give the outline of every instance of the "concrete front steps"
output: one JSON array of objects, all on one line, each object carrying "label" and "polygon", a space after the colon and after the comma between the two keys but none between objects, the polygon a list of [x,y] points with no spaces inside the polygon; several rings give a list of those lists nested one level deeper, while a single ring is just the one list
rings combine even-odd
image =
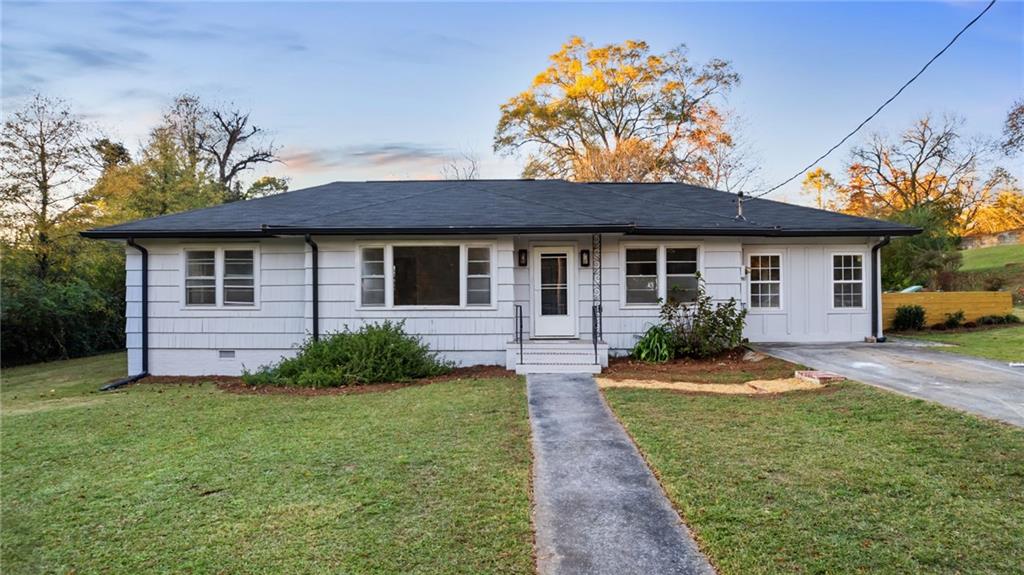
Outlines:
[{"label": "concrete front steps", "polygon": [[608,344],[598,341],[596,362],[593,340],[575,339],[531,339],[523,341],[521,353],[519,342],[508,342],[506,348],[506,368],[519,374],[542,373],[582,373],[597,374],[608,365]]}]

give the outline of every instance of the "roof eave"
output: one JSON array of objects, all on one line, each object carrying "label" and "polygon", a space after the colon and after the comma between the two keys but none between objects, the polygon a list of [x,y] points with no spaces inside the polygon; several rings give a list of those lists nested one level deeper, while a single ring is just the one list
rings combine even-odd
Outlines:
[{"label": "roof eave", "polygon": [[738,236],[751,237],[835,237],[908,236],[920,233],[921,229],[908,227],[877,229],[788,230],[783,228],[738,229],[718,228],[662,228],[640,227],[630,224],[608,224],[602,225],[559,226],[514,226],[492,227],[468,226],[388,228],[328,228],[273,226],[264,226],[259,230],[134,230],[95,229],[79,232],[82,237],[98,239],[157,238],[260,238],[304,234],[349,236],[360,235],[422,235],[443,234],[458,235],[481,234],[549,234],[572,233],[621,233],[635,235]]}]

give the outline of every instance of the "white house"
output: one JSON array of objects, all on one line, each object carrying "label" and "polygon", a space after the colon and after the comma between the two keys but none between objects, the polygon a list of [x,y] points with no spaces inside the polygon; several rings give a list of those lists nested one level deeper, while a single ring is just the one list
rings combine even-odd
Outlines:
[{"label": "white house", "polygon": [[915,228],[762,199],[745,200],[740,217],[735,194],[678,184],[605,184],[520,180],[339,182],[283,194],[91,230],[83,235],[127,243],[127,340],[130,374],[179,375],[238,374],[288,355],[307,338],[387,319],[405,320],[406,331],[422,336],[432,349],[461,364],[502,364],[520,371],[599,370],[610,355],[626,354],[640,334],[658,318],[659,302],[673,287],[693,291],[699,271],[716,300],[735,298],[749,309],[745,334],[753,342],[852,342],[880,336],[879,248],[892,236],[918,233]]}]

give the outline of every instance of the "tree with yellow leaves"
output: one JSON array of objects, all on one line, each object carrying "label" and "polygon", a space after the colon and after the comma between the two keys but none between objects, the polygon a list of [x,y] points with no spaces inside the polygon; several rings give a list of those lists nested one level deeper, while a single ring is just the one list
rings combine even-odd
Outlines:
[{"label": "tree with yellow leaves", "polygon": [[834,200],[827,199],[835,194],[838,184],[830,173],[820,166],[806,173],[802,185],[802,192],[813,197],[815,201],[815,206],[819,209],[823,209],[827,207],[834,210]]},{"label": "tree with yellow leaves", "polygon": [[739,82],[739,77],[725,60],[713,59],[698,68],[689,62],[683,45],[662,55],[653,54],[646,42],[632,41],[597,47],[575,36],[550,58],[550,66],[535,78],[530,88],[503,104],[494,140],[494,151],[512,154],[526,148],[529,154],[523,175],[529,177],[608,181],[655,181],[678,179],[692,169],[700,169],[699,154],[688,153],[698,128],[715,110],[715,101]]}]

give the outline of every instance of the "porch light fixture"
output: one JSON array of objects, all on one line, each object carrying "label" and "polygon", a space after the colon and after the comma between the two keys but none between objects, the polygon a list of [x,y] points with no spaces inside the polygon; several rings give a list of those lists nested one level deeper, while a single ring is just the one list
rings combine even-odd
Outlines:
[{"label": "porch light fixture", "polygon": [[580,250],[580,263],[581,267],[590,267],[590,250],[586,249],[582,249],[584,250]]},{"label": "porch light fixture", "polygon": [[526,249],[519,249],[517,253],[517,262],[519,267],[526,267],[528,262],[528,253]]}]

